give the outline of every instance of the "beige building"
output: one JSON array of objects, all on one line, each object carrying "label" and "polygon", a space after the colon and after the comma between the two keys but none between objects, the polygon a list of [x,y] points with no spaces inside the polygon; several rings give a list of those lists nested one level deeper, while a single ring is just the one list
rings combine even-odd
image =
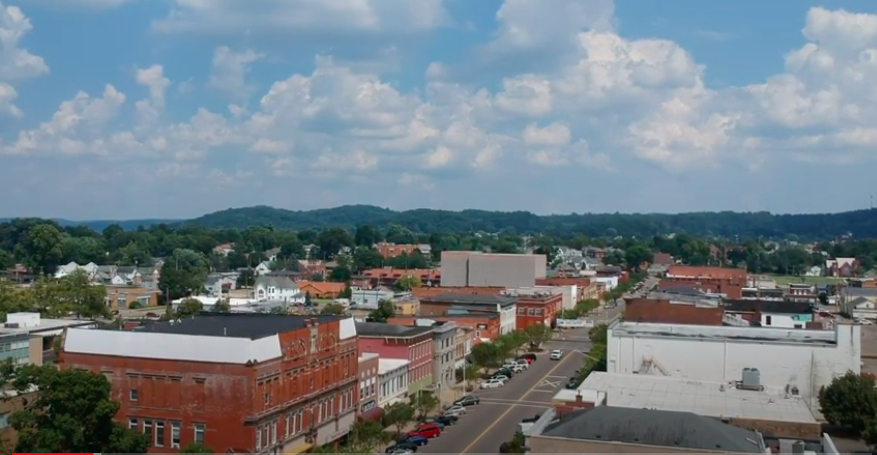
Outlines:
[{"label": "beige building", "polygon": [[547,269],[547,259],[546,255],[526,254],[497,254],[467,251],[443,251],[441,255],[441,287],[504,287],[509,288],[534,286],[537,280],[546,277]]},{"label": "beige building", "polygon": [[56,319],[41,318],[40,313],[11,313],[6,316],[6,321],[0,329],[0,361],[11,359],[15,365],[25,365],[29,364],[40,365],[54,361],[54,340],[68,327],[79,327],[90,328],[96,326],[95,322],[90,320]]}]

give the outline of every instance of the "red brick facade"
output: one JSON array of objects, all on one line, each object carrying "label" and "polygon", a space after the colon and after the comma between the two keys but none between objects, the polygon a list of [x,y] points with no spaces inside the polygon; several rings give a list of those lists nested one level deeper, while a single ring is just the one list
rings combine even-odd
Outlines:
[{"label": "red brick facade", "polygon": [[[472,329],[473,341],[478,342],[482,340],[487,340],[491,341],[497,338],[500,333],[500,318],[499,314],[492,314],[488,315],[458,315],[436,316],[430,316],[427,318],[439,322],[454,321],[459,327],[468,327]],[[413,326],[417,316],[409,317],[396,317],[388,319],[387,323]]]},{"label": "red brick facade", "polygon": [[718,326],[722,325],[723,310],[721,307],[711,308],[698,307],[693,304],[681,303],[672,303],[666,299],[627,299],[625,305],[624,320],[632,322],[701,325],[709,325]]},{"label": "red brick facade", "polygon": [[705,292],[725,294],[730,299],[742,299],[742,288],[747,287],[747,274],[745,269],[713,267],[698,267],[674,265],[669,267],[667,275],[659,285],[659,289],[666,289],[681,285],[687,285],[695,287]]},{"label": "red brick facade", "polygon": [[361,353],[358,362],[359,386],[359,400],[357,410],[359,417],[363,419],[372,419],[379,418],[381,411],[378,405],[378,383],[379,355],[372,353]]},{"label": "red brick facade", "polygon": [[122,405],[115,419],[132,428],[151,434],[150,453],[174,453],[192,442],[200,442],[217,453],[235,452],[288,451],[294,444],[315,442],[319,432],[324,432],[320,440],[338,431],[335,424],[341,416],[353,413],[358,402],[358,358],[356,338],[340,340],[338,320],[278,334],[282,346],[286,347],[283,357],[255,364],[241,365],[82,354],[62,351],[59,360],[60,368],[81,368],[105,375],[112,384],[112,398]]},{"label": "red brick facade", "polygon": [[518,296],[516,309],[517,313],[516,320],[516,328],[520,330],[535,324],[545,324],[553,327],[556,322],[557,313],[561,311],[562,307],[562,295],[558,294],[552,294],[550,295],[522,295]]}]

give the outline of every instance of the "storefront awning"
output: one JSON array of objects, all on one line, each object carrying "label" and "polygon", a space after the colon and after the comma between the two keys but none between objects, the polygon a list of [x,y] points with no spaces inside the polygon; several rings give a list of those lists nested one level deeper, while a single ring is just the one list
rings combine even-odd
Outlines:
[{"label": "storefront awning", "polygon": [[312,449],[314,445],[310,443],[303,443],[294,447],[288,451],[284,451],[284,455],[296,455],[304,453]]},{"label": "storefront awning", "polygon": [[377,406],[376,406],[371,409],[358,415],[358,420],[367,420],[376,421],[380,419],[382,415],[382,408]]}]

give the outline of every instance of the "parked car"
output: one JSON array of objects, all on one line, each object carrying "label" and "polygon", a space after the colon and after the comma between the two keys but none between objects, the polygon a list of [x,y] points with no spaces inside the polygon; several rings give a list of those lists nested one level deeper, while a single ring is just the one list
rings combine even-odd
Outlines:
[{"label": "parked car", "polygon": [[479,386],[482,389],[490,389],[501,388],[505,385],[505,381],[500,379],[491,379],[486,381],[481,382]]},{"label": "parked car", "polygon": [[572,376],[566,385],[567,390],[568,389],[576,389],[581,383],[581,381],[577,378]]},{"label": "parked car", "polygon": [[470,395],[457,399],[453,404],[457,405],[458,404],[465,407],[468,406],[476,405],[480,404],[480,398]]},{"label": "parked car", "polygon": [[461,406],[459,407],[452,407],[444,411],[442,415],[446,417],[458,417],[465,414],[466,412],[465,408]]},{"label": "parked car", "polygon": [[530,363],[534,363],[537,359],[537,355],[533,353],[527,353],[520,356],[519,359],[523,359],[528,361]]},{"label": "parked car", "polygon": [[385,451],[386,454],[408,454],[417,452],[418,446],[414,444],[407,442],[401,442],[389,447]]},{"label": "parked car", "polygon": [[531,418],[526,418],[521,420],[521,423],[534,423],[540,418],[542,414],[540,413]]},{"label": "parked car", "polygon": [[[434,423],[422,423],[417,426],[412,432],[429,438],[434,438],[440,436],[442,432],[442,428],[438,425]],[[409,431],[409,436],[411,433]]]},{"label": "parked car", "polygon": [[526,370],[529,368],[530,363],[531,362],[526,359],[520,359],[516,361],[517,364],[521,369]]},{"label": "parked car", "polygon": [[394,451],[389,453],[392,455],[408,455],[412,454],[417,451],[416,450],[416,446],[412,448],[414,449],[395,449],[394,447]]},{"label": "parked car", "polygon": [[421,423],[424,424],[433,424],[438,425],[441,430],[444,430],[445,424],[441,422],[436,421],[436,419],[428,418],[430,419],[426,419]]},{"label": "parked car", "polygon": [[445,426],[445,427],[453,425],[457,422],[458,418],[450,416],[437,416],[429,420],[439,423]]},{"label": "parked car", "polygon": [[511,370],[507,368],[502,368],[498,370],[493,374],[501,374],[509,377],[510,378],[514,376],[514,372]]},{"label": "parked car", "polygon": [[563,357],[564,351],[562,350],[556,349],[551,352],[550,357],[551,360],[559,360]]},{"label": "parked car", "polygon": [[502,374],[495,374],[489,378],[489,380],[498,379],[508,382],[511,379],[507,376]]}]

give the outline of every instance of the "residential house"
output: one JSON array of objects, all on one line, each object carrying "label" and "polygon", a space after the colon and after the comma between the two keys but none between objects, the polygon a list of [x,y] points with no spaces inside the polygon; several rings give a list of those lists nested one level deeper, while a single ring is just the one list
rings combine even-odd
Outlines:
[{"label": "residential house", "polygon": [[324,278],[328,276],[328,269],[325,262],[320,260],[309,260],[300,259],[298,262],[298,270],[305,279],[310,280],[317,276]]},{"label": "residential house", "polygon": [[838,277],[853,277],[858,273],[859,263],[856,258],[834,258],[826,261],[825,267],[827,276]]},{"label": "residential house", "polygon": [[408,361],[408,393],[412,394],[422,390],[431,388],[433,372],[433,354],[432,327],[411,327],[386,323],[358,322],[356,328],[359,337],[358,346],[360,352],[373,352],[379,354],[381,359],[398,359]]},{"label": "residential house", "polygon": [[463,315],[494,314],[499,315],[500,329],[500,334],[510,333],[516,329],[517,316],[516,309],[518,298],[504,295],[445,294],[421,299],[420,304],[420,315],[429,318],[436,316]]},{"label": "residential house", "polygon": [[602,261],[606,254],[606,250],[602,248],[590,246],[586,246],[582,251],[583,255],[586,257],[598,260],[598,261],[602,262]]},{"label": "residential house", "polygon": [[215,255],[228,256],[228,254],[234,251],[235,243],[224,243],[214,247],[212,251]]},{"label": "residential house", "polygon": [[271,267],[273,262],[267,261],[261,261],[253,270],[253,274],[256,276],[261,276],[268,275],[272,271]]},{"label": "residential house", "polygon": [[854,287],[843,287],[838,298],[840,312],[849,317],[859,318],[871,320],[877,320],[877,288],[867,287],[858,288]]},{"label": "residential house", "polygon": [[279,256],[281,252],[281,248],[277,247],[265,251],[264,254],[268,262],[269,262],[273,263],[277,261]]},{"label": "residential house", "polygon": [[300,289],[303,294],[312,296],[310,298],[325,299],[334,299],[339,297],[344,291],[346,286],[345,283],[310,281],[303,280],[298,283]]},{"label": "residential house", "polygon": [[92,279],[96,276],[98,269],[98,265],[92,262],[85,265],[80,265],[75,262],[71,262],[69,263],[58,267],[55,272],[54,276],[59,279],[67,276],[79,270],[84,271],[89,278]]},{"label": "residential house", "polygon": [[142,308],[158,306],[160,298],[160,291],[136,286],[126,285],[104,285],[106,292],[106,300],[108,308],[112,310],[122,310],[134,308]]},{"label": "residential house", "polygon": [[257,300],[277,300],[297,304],[304,304],[305,300],[305,294],[301,289],[299,284],[284,276],[261,276],[256,278],[254,289],[254,295]]},{"label": "residential house", "polygon": [[790,300],[794,300],[814,302],[814,303],[818,301],[818,295],[817,286],[806,283],[789,283],[787,292],[784,297]]},{"label": "residential house", "polygon": [[212,273],[207,276],[204,287],[208,296],[220,296],[229,292],[229,291],[237,288],[237,281],[240,275],[238,272],[226,272],[222,273]]}]

